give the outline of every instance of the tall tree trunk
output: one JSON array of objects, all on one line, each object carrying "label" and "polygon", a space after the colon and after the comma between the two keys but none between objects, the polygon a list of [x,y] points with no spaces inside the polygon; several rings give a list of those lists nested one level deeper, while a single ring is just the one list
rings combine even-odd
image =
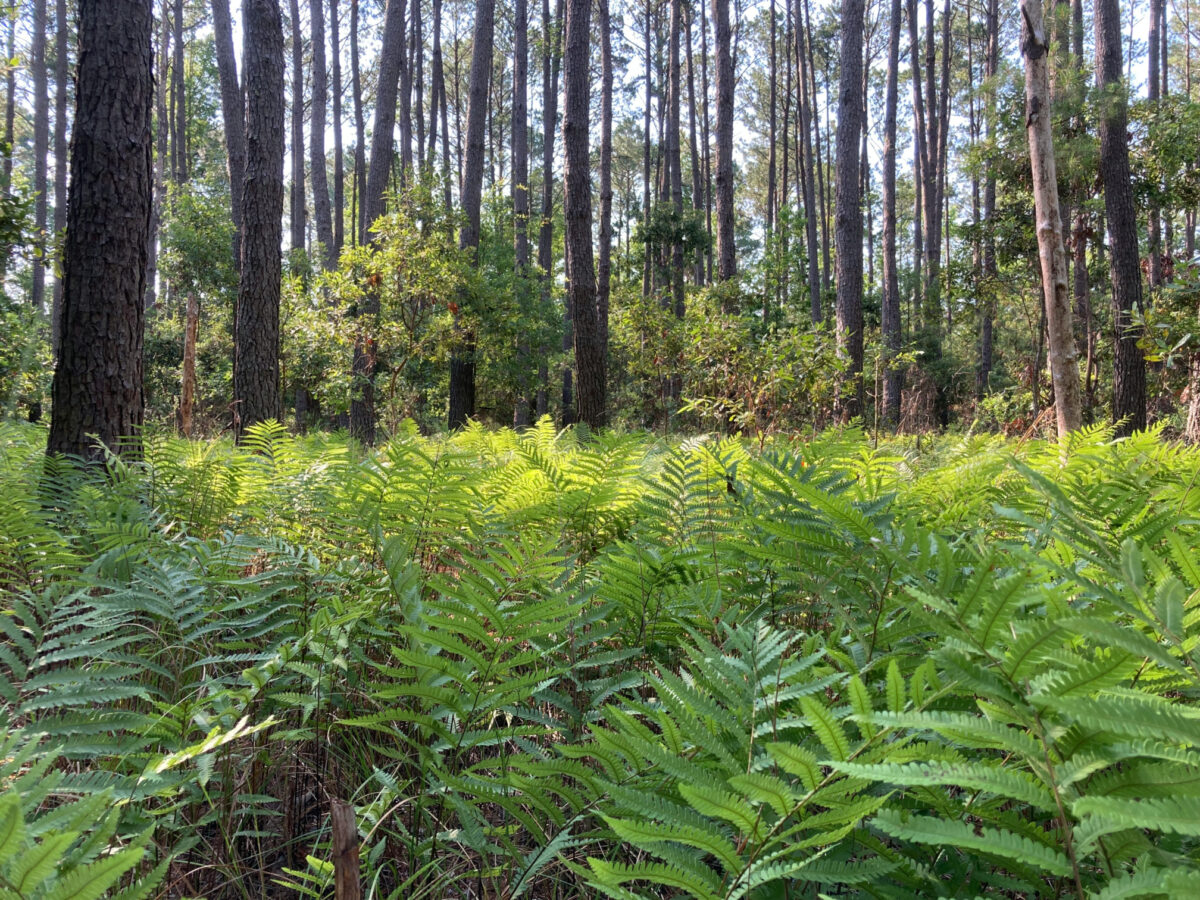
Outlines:
[{"label": "tall tree trunk", "polygon": [[[668,42],[668,68],[669,120],[667,124],[667,144],[666,149],[670,171],[670,195],[672,212],[676,225],[676,233],[672,241],[671,252],[671,280],[674,312],[677,318],[682,319],[685,313],[684,276],[684,259],[682,234],[683,212],[681,134],[682,89],[682,74],[680,48],[682,29],[682,0],[671,0],[670,32]],[[679,383],[676,377],[672,382],[671,390],[672,398],[677,400]]]},{"label": "tall tree trunk", "polygon": [[701,18],[701,71],[704,189],[705,225],[707,239],[705,251],[706,263],[706,282],[711,284],[713,280],[713,189],[712,166],[711,123],[709,107],[708,45],[707,8],[705,2],[698,2]]},{"label": "tall tree trunk", "polygon": [[[1149,0],[1148,70],[1147,75],[1147,98],[1151,107],[1157,107],[1160,96],[1160,27],[1163,16],[1164,0]],[[1148,283],[1152,293],[1160,286],[1162,279],[1161,254],[1161,225],[1160,212],[1157,202],[1152,198],[1147,208],[1148,262]]]},{"label": "tall tree trunk", "polygon": [[186,302],[185,323],[181,379],[180,417],[180,430],[184,437],[189,438],[193,436],[195,394],[196,390],[196,348],[198,335],[199,305],[195,291],[190,291],[187,296]]},{"label": "tall tree trunk", "polygon": [[[528,290],[529,244],[528,230],[530,205],[529,198],[528,102],[528,0],[516,0],[514,10],[512,129],[512,179],[514,234],[515,285],[519,297],[524,300]],[[523,336],[518,341],[517,361],[519,369],[516,401],[514,411],[514,427],[521,428],[531,424],[531,396],[532,382],[529,363],[530,347],[527,337]]]},{"label": "tall tree trunk", "polygon": [[[431,59],[431,92],[437,103],[433,108],[438,110],[440,116],[442,149],[442,167],[441,176],[444,204],[447,210],[451,208],[449,151],[448,113],[446,95],[444,67],[441,38],[442,0],[433,0],[433,45]],[[436,132],[438,125],[438,118],[431,113],[431,128]],[[433,156],[431,138],[431,166]]]},{"label": "tall tree trunk", "polygon": [[717,255],[719,280],[724,281],[736,277],[736,258],[734,224],[733,145],[734,107],[733,103],[734,75],[731,51],[731,30],[729,14],[729,0],[713,0],[713,7],[717,62],[716,81],[717,103],[716,139],[717,145],[716,180]]},{"label": "tall tree trunk", "polygon": [[[56,0],[56,38],[55,69],[56,97],[54,143],[55,167],[54,181],[55,199],[53,230],[57,241],[66,224],[68,145],[67,114],[70,85],[68,60],[69,56],[70,28],[67,17],[67,0]],[[54,280],[52,306],[52,348],[56,355],[60,345],[63,284],[61,276],[56,275]]]},{"label": "tall tree trunk", "polygon": [[72,454],[94,460],[103,458],[103,450],[93,443],[92,434],[111,450],[127,449],[143,423],[143,357],[144,299],[152,192],[151,115],[153,100],[151,32],[153,19],[149,0],[79,0],[79,58],[64,263],[64,293],[61,349],[52,385],[53,411],[47,449],[49,454]]},{"label": "tall tree trunk", "polygon": [[[687,52],[686,56],[689,106],[689,139],[691,158],[692,192],[692,205],[698,221],[703,210],[703,197],[702,174],[697,136],[697,109],[694,70],[694,52],[692,36],[692,10],[689,14],[686,28]],[[703,248],[696,246],[693,279],[697,286],[703,285],[705,273]],[[611,144],[611,122],[609,139]],[[609,177],[611,191],[611,170]]]},{"label": "tall tree trunk", "polygon": [[238,297],[234,375],[235,432],[240,436],[252,423],[282,419],[279,361],[279,324],[282,260],[281,254],[284,183],[285,104],[284,99],[284,39],[279,0],[244,0],[243,59],[247,101],[246,114],[247,159],[243,197],[243,254]]},{"label": "tall tree trunk", "polygon": [[645,100],[643,115],[643,207],[642,212],[643,232],[645,241],[643,265],[642,292],[643,297],[649,297],[652,290],[652,277],[654,248],[650,238],[652,201],[651,193],[651,109],[653,92],[652,83],[654,69],[652,65],[652,0],[646,0],[643,36],[645,53],[644,58]]},{"label": "tall tree trunk", "polygon": [[299,9],[298,0],[291,0],[291,118],[291,176],[290,229],[292,250],[303,250],[305,246],[306,212],[304,158],[304,136],[303,132],[304,110],[303,38],[299,20]]},{"label": "tall tree trunk", "polygon": [[365,243],[368,223],[366,217],[366,190],[368,174],[367,167],[365,137],[365,118],[363,109],[361,68],[358,44],[359,18],[359,0],[351,0],[350,35],[352,82],[352,101],[355,123],[354,196],[358,199],[354,217],[353,244]]},{"label": "tall tree trunk", "polygon": [[606,425],[606,367],[602,349],[593,260],[589,139],[590,73],[590,0],[569,0],[566,4],[564,74],[564,209],[567,279],[574,325],[574,344],[578,391],[577,408],[580,421],[595,429]]},{"label": "tall tree trunk", "polygon": [[227,172],[230,186],[232,219],[234,227],[232,251],[235,265],[240,271],[242,220],[242,192],[246,160],[245,131],[245,103],[237,71],[229,0],[212,0],[211,4],[224,130],[223,134],[227,156]]},{"label": "tall tree trunk", "polygon": [[185,71],[184,20],[185,5],[183,0],[175,0],[173,23],[174,34],[172,43],[173,59],[171,78],[173,94],[173,138],[172,142],[173,164],[173,180],[178,185],[186,184],[189,177],[189,159],[187,141],[187,112]]},{"label": "tall tree trunk", "polygon": [[[32,72],[34,89],[34,225],[37,245],[43,248],[47,246],[48,184],[47,168],[49,133],[49,105],[47,80],[46,41],[48,32],[47,11],[47,0],[34,0],[30,67]],[[35,253],[32,262],[32,305],[40,314],[44,308],[45,274],[45,253]]]},{"label": "tall tree trunk", "polygon": [[797,0],[795,37],[800,90],[799,103],[800,130],[801,134],[800,148],[803,159],[800,166],[805,218],[806,252],[808,267],[808,284],[811,322],[815,325],[823,319],[818,236],[818,204],[816,198],[816,163],[812,138],[813,126],[813,100],[815,90],[810,93],[805,47],[805,28],[801,26],[799,0]]},{"label": "tall tree trunk", "polygon": [[[475,255],[479,244],[485,133],[489,81],[492,73],[495,0],[481,0],[477,3],[470,77],[462,199],[465,221],[460,232],[459,247]],[[475,414],[475,334],[460,322],[456,322],[456,344],[451,354],[450,369],[448,428],[461,428]]]},{"label": "tall tree trunk", "polygon": [[322,247],[321,261],[324,268],[330,270],[336,267],[337,261],[333,232],[332,212],[329,191],[325,145],[326,117],[328,101],[328,79],[325,51],[324,0],[310,0],[312,52],[312,92],[310,158],[314,216],[317,238]]},{"label": "tall tree trunk", "polygon": [[343,126],[341,50],[339,12],[339,0],[329,0],[329,7],[332,91],[334,127],[334,173],[332,223],[333,231],[333,257],[336,263],[344,244],[345,210],[345,167],[342,125]]},{"label": "tall tree trunk", "polygon": [[1063,224],[1058,199],[1057,176],[1053,144],[1049,76],[1048,41],[1045,34],[1040,0],[1022,0],[1021,8],[1024,24],[1022,31],[1022,52],[1025,60],[1026,124],[1031,159],[1035,212],[1043,285],[1045,318],[1047,325],[1049,360],[1054,391],[1058,435],[1061,440],[1082,425],[1081,404],[1066,257],[1062,234]]},{"label": "tall tree trunk", "polygon": [[840,74],[838,121],[836,143],[836,327],[838,354],[845,364],[838,391],[838,410],[845,420],[861,415],[863,407],[863,315],[862,306],[863,276],[862,255],[863,225],[861,203],[860,144],[863,106],[863,50],[864,0],[843,0],[841,7]]},{"label": "tall tree trunk", "polygon": [[597,304],[601,354],[607,360],[609,338],[608,325],[611,285],[612,204],[613,198],[612,173],[613,140],[612,135],[613,113],[613,89],[614,77],[609,0],[598,0],[599,26],[601,37],[601,118],[599,199],[600,203],[599,240],[597,267]]},{"label": "tall tree trunk", "polygon": [[[557,0],[555,18],[551,20],[549,0],[542,0],[542,16],[544,37],[542,62],[543,128],[542,191],[538,248],[538,261],[541,272],[541,298],[543,309],[549,308],[554,278],[553,243],[554,178],[553,173],[554,147],[558,126],[558,93],[561,51],[561,27],[564,0]],[[539,390],[537,402],[537,414],[539,418],[547,413],[547,348],[539,348]],[[562,412],[564,421],[572,417],[573,399],[567,395]]]},{"label": "tall tree trunk", "polygon": [[[385,14],[370,162],[362,203],[364,228],[362,239],[366,243],[369,228],[386,212],[385,197],[392,166],[397,99],[401,65],[400,50],[404,37],[404,10],[407,0],[388,0]],[[374,382],[376,361],[374,329],[381,308],[377,292],[369,291],[360,307],[360,314],[364,320],[356,330],[352,361],[352,382],[350,413],[350,428],[352,436],[368,446],[374,444],[376,423]]]},{"label": "tall tree trunk", "polygon": [[[775,0],[770,0],[769,8],[768,101],[768,163],[767,186],[765,201],[765,227],[767,248],[771,246],[776,221],[777,185],[777,62],[777,21]],[[770,298],[769,292],[764,292],[764,299]]]},{"label": "tall tree trunk", "polygon": [[[6,67],[6,84],[4,136],[5,152],[3,162],[3,186],[6,191],[11,188],[13,163],[13,150],[16,104],[16,75],[17,67],[8,63]],[[18,10],[15,6],[3,12],[7,22],[6,43],[6,59],[10,61],[16,56],[16,37]],[[6,257],[3,262],[6,267],[8,261]]]},{"label": "tall tree trunk", "polygon": [[1146,427],[1146,382],[1144,357],[1137,345],[1142,330],[1132,323],[1132,311],[1142,306],[1142,288],[1139,261],[1136,210],[1133,202],[1128,151],[1126,98],[1123,77],[1120,10],[1118,0],[1097,0],[1097,43],[1098,77],[1103,103],[1099,124],[1100,166],[1105,198],[1105,211],[1111,244],[1110,271],[1112,285],[1115,338],[1113,416],[1119,434],[1126,435]]},{"label": "tall tree trunk", "polygon": [[883,182],[883,289],[881,326],[884,349],[884,380],[883,421],[893,428],[899,424],[901,401],[901,373],[894,361],[901,350],[901,314],[896,252],[896,153],[899,47],[902,11],[901,0],[891,0],[887,69],[885,93]]},{"label": "tall tree trunk", "polygon": [[409,55],[412,72],[412,92],[415,110],[416,145],[417,149],[416,161],[418,169],[422,166],[425,152],[426,123],[423,103],[424,97],[424,42],[421,0],[414,0],[412,10],[412,48]]},{"label": "tall tree trunk", "polygon": [[167,78],[171,31],[168,7],[171,0],[161,0],[159,36],[156,71],[160,73],[155,85],[155,140],[154,167],[155,187],[152,208],[146,285],[145,310],[152,310],[157,303],[158,259],[158,239],[162,215],[166,200],[167,168],[169,164],[167,84]]},{"label": "tall tree trunk", "polygon": [[[985,177],[983,205],[984,231],[982,253],[982,278],[984,286],[980,327],[980,353],[976,385],[976,398],[982,400],[988,388],[993,361],[993,339],[994,293],[996,289],[997,271],[995,239],[996,179],[993,166],[988,165]],[[998,12],[999,0],[986,0],[986,41],[984,71],[987,93],[985,101],[985,132],[988,145],[993,146],[996,119],[995,80],[999,63],[998,38]]]}]

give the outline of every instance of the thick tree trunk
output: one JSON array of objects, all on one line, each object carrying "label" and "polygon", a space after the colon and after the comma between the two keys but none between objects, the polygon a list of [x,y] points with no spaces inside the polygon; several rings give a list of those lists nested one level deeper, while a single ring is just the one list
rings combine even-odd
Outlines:
[{"label": "thick tree trunk", "polygon": [[328,78],[325,53],[324,0],[310,0],[312,53],[312,90],[310,158],[314,216],[317,240],[322,246],[321,262],[326,271],[336,267],[337,259],[333,233],[332,211],[329,193],[325,147],[326,116],[328,101]]},{"label": "thick tree trunk", "polygon": [[716,73],[717,109],[716,133],[717,152],[716,171],[716,198],[718,279],[724,281],[736,277],[736,260],[734,220],[733,148],[734,105],[733,101],[734,75],[731,51],[731,30],[729,12],[729,0],[713,0],[717,68]]},{"label": "thick tree trunk", "polygon": [[246,151],[245,142],[245,103],[237,72],[229,0],[211,0],[220,90],[228,173],[231,195],[231,208],[234,233],[232,249],[235,265],[240,267],[240,249],[242,226],[242,191],[244,179]]},{"label": "thick tree trunk", "polygon": [[150,0],[79,0],[79,58],[64,263],[64,294],[61,349],[52,385],[53,409],[47,451],[51,454],[73,454],[92,460],[104,456],[90,435],[112,450],[126,448],[143,424],[143,310],[152,194],[151,117],[153,98]]},{"label": "thick tree trunk", "polygon": [[896,151],[899,49],[901,18],[901,0],[891,0],[887,69],[885,95],[883,179],[882,193],[883,207],[883,289],[881,327],[884,347],[883,404],[883,421],[894,429],[899,424],[901,401],[901,372],[893,362],[901,349],[901,314],[896,249]]},{"label": "thick tree trunk", "polygon": [[[49,134],[49,105],[47,80],[46,39],[49,32],[47,18],[47,0],[34,0],[33,7],[32,40],[30,64],[34,88],[34,157],[33,161],[34,217],[35,238],[38,246],[48,247],[48,178],[47,169]],[[45,253],[35,253],[32,262],[32,305],[40,314],[44,308],[45,278]]]},{"label": "thick tree trunk", "polygon": [[[462,202],[465,220],[460,233],[459,246],[474,255],[479,245],[486,114],[488,105],[488,90],[493,61],[493,45],[495,0],[480,0],[477,4],[470,76]],[[475,413],[476,362],[474,333],[460,322],[456,322],[456,345],[452,350],[450,369],[448,428],[461,428]]]},{"label": "thick tree trunk", "polygon": [[1132,311],[1142,306],[1142,288],[1138,249],[1137,214],[1132,195],[1128,149],[1126,100],[1123,75],[1119,0],[1097,0],[1097,42],[1098,80],[1104,97],[1099,125],[1100,166],[1105,198],[1105,211],[1111,244],[1110,271],[1112,285],[1115,338],[1113,417],[1119,434],[1126,435],[1146,427],[1146,382],[1144,357],[1137,345],[1142,330],[1131,321]]},{"label": "thick tree trunk", "polygon": [[602,349],[593,260],[589,134],[590,80],[590,0],[567,0],[565,33],[563,138],[564,146],[564,213],[568,292],[573,316],[575,357],[577,380],[577,407],[579,420],[594,429],[606,425],[606,366]]},{"label": "thick tree trunk", "polygon": [[293,251],[305,249],[306,211],[304,157],[304,107],[303,38],[299,18],[299,0],[291,0],[290,16],[291,20],[291,147],[290,246]]},{"label": "thick tree trunk", "polygon": [[1026,125],[1031,161],[1036,224],[1042,276],[1051,376],[1054,391],[1058,437],[1062,440],[1082,425],[1080,390],[1067,266],[1058,196],[1057,175],[1052,136],[1048,48],[1040,0],[1022,0],[1022,52],[1025,60]]},{"label": "thick tree trunk", "polygon": [[837,402],[839,414],[846,420],[861,415],[863,407],[863,318],[862,303],[863,281],[862,250],[863,228],[861,201],[860,144],[863,104],[863,40],[864,0],[843,0],[841,7],[841,27],[839,104],[836,143],[836,327],[838,354],[846,366],[840,379]]},{"label": "thick tree trunk", "polygon": [[279,367],[279,324],[282,259],[281,255],[284,182],[284,43],[279,0],[245,0],[243,16],[243,61],[247,101],[246,114],[247,157],[245,179],[242,195],[244,225],[241,274],[238,296],[234,374],[234,431],[240,437],[252,423],[282,419],[281,391]]}]

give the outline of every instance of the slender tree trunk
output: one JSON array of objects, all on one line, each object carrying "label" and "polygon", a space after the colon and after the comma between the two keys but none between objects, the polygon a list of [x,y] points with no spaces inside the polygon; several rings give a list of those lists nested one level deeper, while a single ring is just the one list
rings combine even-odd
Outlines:
[{"label": "slender tree trunk", "polygon": [[[441,38],[442,0],[433,0],[433,45],[431,59],[431,91],[433,103],[431,109],[431,129],[436,133],[440,116],[442,159],[441,179],[444,203],[447,210],[451,208],[448,117],[444,67]],[[431,137],[431,167],[433,164],[433,141]],[[433,115],[433,110],[437,110],[437,115]]]},{"label": "slender tree trunk", "polygon": [[[671,280],[674,312],[677,318],[683,319],[685,312],[684,275],[684,258],[682,232],[683,213],[682,166],[681,146],[682,74],[680,51],[682,27],[682,0],[671,0],[670,34],[668,40],[668,68],[669,120],[667,124],[667,144],[666,149],[670,171],[670,191],[671,207],[677,230],[671,246]],[[673,378],[671,388],[672,399],[678,399],[679,378]]]},{"label": "slender tree trunk", "polygon": [[1139,261],[1136,210],[1133,200],[1128,152],[1126,98],[1123,83],[1120,10],[1118,0],[1097,0],[1097,43],[1098,77],[1103,103],[1099,124],[1100,166],[1104,189],[1106,218],[1111,242],[1110,273],[1112,285],[1115,340],[1113,416],[1119,434],[1126,435],[1146,427],[1146,389],[1145,362],[1138,344],[1142,330],[1132,323],[1132,311],[1142,306],[1142,287]]},{"label": "slender tree trunk", "polygon": [[885,95],[883,179],[883,289],[881,326],[884,349],[884,382],[883,421],[893,428],[898,427],[901,405],[901,373],[894,362],[901,349],[901,315],[896,250],[896,153],[899,47],[902,11],[901,0],[891,0],[887,69]]},{"label": "slender tree trunk", "polygon": [[[47,17],[47,0],[33,0],[32,44],[30,64],[34,89],[34,225],[37,245],[44,248],[48,243],[47,227],[48,223],[48,178],[47,169],[49,134],[49,105],[47,80],[46,39],[49,32]],[[32,305],[39,314],[44,310],[45,272],[45,253],[35,253],[32,262]]]},{"label": "slender tree trunk", "polygon": [[412,92],[414,101],[417,156],[416,154],[417,168],[421,167],[425,158],[426,121],[423,102],[424,98],[424,42],[421,0],[414,0],[412,11],[412,29],[413,37],[410,55],[410,66],[412,70]]},{"label": "slender tree trunk", "polygon": [[246,155],[245,136],[245,102],[237,71],[229,0],[212,0],[211,4],[221,99],[222,115],[231,198],[231,209],[234,232],[232,250],[235,266],[240,270],[242,219],[242,203],[241,192],[243,187]]},{"label": "slender tree trunk", "polygon": [[[985,177],[983,207],[984,229],[982,255],[983,296],[980,329],[980,357],[977,371],[976,398],[982,400],[988,388],[993,361],[993,339],[994,293],[996,289],[997,271],[995,238],[996,186],[994,167],[988,165]],[[999,62],[998,39],[998,12],[999,0],[986,0],[986,41],[984,71],[987,92],[985,102],[985,133],[989,146],[993,145],[996,119],[996,91],[995,80]]]},{"label": "slender tree trunk", "polygon": [[367,169],[365,135],[365,121],[362,98],[362,84],[360,60],[358,45],[359,17],[359,0],[351,0],[350,29],[351,62],[352,78],[352,101],[355,123],[354,195],[357,199],[357,209],[354,218],[353,241],[357,245],[366,241],[367,222],[365,197],[368,173]]},{"label": "slender tree trunk", "polygon": [[180,430],[184,437],[189,438],[193,436],[195,394],[196,390],[196,351],[199,317],[199,305],[196,295],[193,291],[188,293],[186,302],[185,325],[181,379],[180,422]]},{"label": "slender tree trunk", "polygon": [[243,60],[247,101],[245,126],[247,149],[245,181],[243,189],[243,253],[236,315],[237,319],[234,376],[235,433],[241,437],[247,427],[258,422],[283,419],[279,365],[282,221],[284,186],[284,41],[279,0],[245,0],[243,11]]},{"label": "slender tree trunk", "polygon": [[1082,425],[1081,404],[1066,258],[1062,234],[1063,224],[1058,202],[1057,175],[1053,145],[1049,77],[1048,41],[1045,34],[1040,0],[1022,0],[1022,51],[1025,61],[1026,123],[1032,169],[1036,224],[1042,275],[1051,377],[1054,390],[1058,436],[1061,440]]},{"label": "slender tree trunk", "polygon": [[[1160,97],[1160,28],[1165,0],[1149,0],[1148,70],[1147,75],[1147,98],[1151,107],[1157,107]],[[1151,292],[1156,291],[1162,282],[1161,249],[1161,225],[1160,210],[1156,201],[1152,197],[1147,209],[1148,261],[1148,281]]]},{"label": "slender tree trunk", "polygon": [[324,0],[310,0],[312,54],[312,90],[310,160],[314,217],[318,241],[322,247],[321,263],[329,271],[337,266],[337,258],[334,240],[331,203],[329,192],[325,146],[326,116],[328,101],[328,77],[325,52]]},{"label": "slender tree trunk", "polygon": [[[488,103],[488,89],[493,63],[493,48],[495,0],[481,0],[477,3],[470,77],[462,204],[466,220],[460,232],[459,247],[475,255],[479,245],[486,114]],[[475,414],[475,336],[468,328],[456,321],[456,345],[451,355],[448,424],[451,429],[462,427]]]},{"label": "slender tree trunk", "polygon": [[863,275],[862,256],[863,226],[861,203],[860,145],[863,104],[863,50],[864,0],[843,0],[841,8],[840,75],[838,121],[836,144],[836,325],[838,353],[846,367],[840,380],[837,403],[841,416],[846,420],[861,415],[863,408],[863,314],[862,307]]},{"label": "slender tree trunk", "polygon": [[155,187],[151,218],[145,299],[144,304],[147,311],[153,310],[157,302],[158,240],[162,215],[166,200],[167,167],[169,163],[168,134],[167,77],[171,28],[168,7],[170,0],[161,0],[160,23],[156,70],[160,75],[155,84],[155,109],[154,118],[155,140],[154,167]]},{"label": "slender tree trunk", "polygon": [[301,250],[305,249],[306,212],[304,157],[304,106],[303,39],[300,24],[299,0],[291,0],[291,183],[290,222],[291,250]]},{"label": "slender tree trunk", "polygon": [[[691,158],[692,192],[693,209],[698,220],[703,212],[703,196],[702,175],[699,149],[697,139],[697,110],[694,71],[694,54],[692,35],[692,12],[688,17],[686,35],[688,51],[686,55],[689,103],[689,139]],[[696,246],[693,279],[697,286],[703,285],[705,274],[703,248]],[[611,123],[610,125],[610,144],[611,142]],[[609,176],[611,185],[611,170]]]},{"label": "slender tree trunk", "polygon": [[[3,161],[3,186],[5,190],[11,189],[13,162],[13,150],[16,104],[16,75],[17,67],[8,63],[6,67],[6,89],[5,112],[4,141],[6,150]],[[6,45],[6,59],[11,61],[16,55],[16,36],[18,11],[15,6],[5,11],[4,15],[7,22]],[[4,258],[3,263],[7,266],[8,259]]]},{"label": "slender tree trunk", "polygon": [[[776,50],[777,22],[775,0],[770,0],[769,8],[768,101],[768,160],[767,189],[765,201],[765,227],[767,248],[771,247],[776,222],[777,156],[777,54]],[[770,296],[770,292],[764,292],[764,302]]]},{"label": "slender tree trunk", "polygon": [[[407,0],[389,0],[385,13],[369,171],[362,200],[364,228],[362,242],[368,241],[368,229],[386,212],[385,197],[392,166],[397,100],[401,63],[400,51],[404,36],[404,10]],[[369,290],[359,311],[363,319],[356,332],[352,361],[352,382],[350,413],[350,428],[352,436],[368,446],[374,444],[376,422],[374,385],[376,358],[374,330],[380,309],[378,293]]]},{"label": "slender tree trunk", "polygon": [[153,186],[151,115],[153,98],[151,33],[153,20],[149,0],[79,0],[79,59],[64,264],[62,344],[52,384],[53,410],[47,448],[48,454],[71,454],[93,460],[103,459],[103,449],[94,443],[92,435],[111,450],[130,450],[144,419],[143,362],[144,299]]},{"label": "slender tree trunk", "polygon": [[653,69],[652,64],[652,9],[651,0],[646,0],[644,29],[643,34],[645,50],[644,60],[645,100],[643,119],[643,231],[645,238],[642,291],[643,297],[649,297],[652,290],[652,276],[654,248],[649,237],[652,205],[651,190],[651,114]]},{"label": "slender tree trunk", "polygon": [[[67,17],[67,0],[56,0],[56,36],[55,69],[56,97],[54,143],[55,167],[54,181],[55,199],[53,223],[53,231],[57,241],[66,226],[68,144],[67,115],[70,87],[68,57],[69,59],[70,27]],[[56,274],[53,287],[52,312],[52,348],[56,355],[60,346],[63,285],[62,278]]]},{"label": "slender tree trunk", "polygon": [[731,30],[729,14],[729,0],[713,0],[713,7],[717,62],[716,82],[717,100],[717,131],[716,198],[718,279],[724,281],[736,277],[736,258],[734,224],[733,146],[734,106],[733,102],[734,76],[731,52]]},{"label": "slender tree trunk", "polygon": [[[529,201],[528,98],[528,0],[516,0],[514,11],[512,130],[512,150],[515,281],[515,287],[522,301],[526,296],[528,289],[529,245],[528,229],[530,205]],[[519,368],[517,397],[514,412],[514,427],[521,428],[531,424],[531,396],[532,382],[529,363],[530,347],[528,339],[522,336],[518,342],[517,360]]]},{"label": "slender tree trunk", "polygon": [[701,61],[703,145],[705,224],[707,240],[705,252],[706,260],[706,283],[713,283],[713,192],[711,126],[709,103],[709,95],[707,27],[707,8],[705,2],[698,2],[701,18]]},{"label": "slender tree trunk", "polygon": [[801,173],[804,206],[808,271],[808,283],[811,322],[816,325],[823,319],[818,236],[818,225],[819,211],[815,193],[817,166],[812,138],[813,126],[813,100],[815,89],[810,93],[805,47],[805,29],[800,24],[799,0],[797,0],[796,48],[800,87],[799,108],[802,156]]},{"label": "slender tree trunk", "polygon": [[189,159],[187,141],[187,110],[185,70],[184,21],[185,0],[175,0],[173,23],[174,34],[172,46],[173,58],[171,81],[174,96],[173,107],[174,116],[172,150],[173,154],[173,180],[178,185],[186,184],[189,177]]},{"label": "slender tree trunk", "polygon": [[[543,0],[542,13],[544,38],[542,64],[543,126],[542,192],[538,252],[538,260],[541,273],[541,298],[543,309],[550,308],[554,273],[553,246],[554,177],[553,172],[554,147],[558,126],[558,96],[561,50],[560,26],[563,18],[563,0],[557,0],[555,19],[551,18],[549,0]],[[546,359],[548,352],[544,347],[539,350],[539,390],[537,402],[537,414],[539,418],[548,412],[547,393],[548,372]],[[569,392],[565,397],[561,413],[565,425],[573,418],[573,402]],[[568,379],[565,388],[571,387]],[[566,369],[568,378],[570,369]]]},{"label": "slender tree trunk", "polygon": [[578,389],[577,406],[580,421],[595,429],[606,425],[606,367],[602,347],[593,262],[589,136],[590,76],[590,0],[568,0],[566,6],[564,72],[564,215],[568,288],[573,316],[575,357]]},{"label": "slender tree trunk", "polygon": [[612,203],[613,199],[612,174],[613,140],[612,134],[613,116],[613,89],[614,77],[609,0],[598,0],[599,26],[601,37],[601,118],[599,199],[600,203],[599,240],[597,267],[597,306],[601,356],[607,360],[609,338],[608,323],[611,286]]},{"label": "slender tree trunk", "polygon": [[329,7],[332,91],[333,107],[334,167],[333,204],[332,216],[333,240],[332,254],[335,264],[341,253],[345,237],[345,170],[343,136],[343,115],[342,96],[343,88],[339,12],[339,0],[329,0]]}]

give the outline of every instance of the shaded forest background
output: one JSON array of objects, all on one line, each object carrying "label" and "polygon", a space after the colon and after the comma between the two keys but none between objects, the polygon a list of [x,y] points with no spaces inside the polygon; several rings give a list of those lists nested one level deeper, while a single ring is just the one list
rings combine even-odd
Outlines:
[{"label": "shaded forest background", "polygon": [[[201,434],[284,415],[298,428],[348,427],[365,441],[411,417],[427,432],[467,420],[523,426],[541,416],[660,429],[796,430],[861,415],[867,425],[917,430],[959,425],[1018,433],[1050,427],[1052,404],[1022,81],[1021,11],[995,2],[875,2],[839,5],[785,0],[734,2],[465,3],[452,0],[284,0],[279,32],[284,42],[286,158],[278,381],[264,416],[251,415],[233,381],[242,211],[231,185],[245,178],[247,81],[242,10],[227,0],[154,2],[153,215],[145,300],[146,419]],[[1200,430],[1195,245],[1200,108],[1194,103],[1192,4],[1153,0],[1116,9],[1123,81],[1103,88],[1101,6],[1076,0],[1046,9],[1052,120],[1084,422],[1167,423],[1179,432]],[[56,346],[78,35],[73,1],[34,0],[7,6],[0,39],[6,42],[3,289],[0,400],[6,415],[46,415]],[[1099,135],[1113,105],[1128,106],[1129,165],[1143,297],[1117,297]],[[1146,376],[1145,394],[1114,400],[1115,357],[1124,344]],[[587,222],[577,227],[590,270],[570,277],[568,245],[586,199]],[[584,128],[571,182],[571,117]]]}]

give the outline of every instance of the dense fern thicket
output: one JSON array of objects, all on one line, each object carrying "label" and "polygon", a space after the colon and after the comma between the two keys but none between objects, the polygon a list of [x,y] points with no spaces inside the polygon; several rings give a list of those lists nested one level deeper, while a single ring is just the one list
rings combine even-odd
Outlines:
[{"label": "dense fern thicket", "polygon": [[749,451],[738,442],[699,438],[671,446],[644,436],[557,432],[547,423],[521,435],[472,428],[447,441],[403,435],[367,457],[339,437],[294,438],[262,427],[242,446],[149,438],[143,459],[92,472],[42,460],[43,431],[0,425],[0,896],[29,898],[333,896],[330,802],[353,805],[366,897],[1197,897],[1200,869],[1200,455],[1147,434],[1116,442],[1102,429],[1076,435],[1069,446],[949,437],[923,449],[872,445],[854,431]]}]

